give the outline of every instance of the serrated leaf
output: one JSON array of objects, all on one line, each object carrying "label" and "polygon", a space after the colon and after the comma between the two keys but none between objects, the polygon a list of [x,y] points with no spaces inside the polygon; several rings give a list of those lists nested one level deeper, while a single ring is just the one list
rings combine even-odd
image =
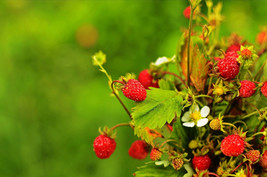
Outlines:
[{"label": "serrated leaf", "polygon": [[97,65],[103,65],[106,61],[106,55],[101,51],[100,51],[96,53],[92,56],[92,59],[93,65],[99,66]]},{"label": "serrated leaf", "polygon": [[197,44],[194,48],[192,56],[193,60],[191,69],[190,78],[195,87],[198,92],[203,91],[206,83],[208,71],[208,67],[206,58],[204,56],[199,50],[199,48]]},{"label": "serrated leaf", "polygon": [[178,171],[174,170],[172,166],[164,167],[163,165],[161,166],[157,166],[153,163],[155,162],[148,162],[143,166],[139,167],[137,172],[135,172],[136,177],[170,177],[182,177],[186,172],[187,171],[183,168],[182,168],[179,170]]},{"label": "serrated leaf", "polygon": [[173,127],[173,131],[171,135],[171,139],[174,139],[178,141],[179,142],[181,142],[181,145],[184,147],[182,148],[188,149],[188,145],[194,134],[194,130],[196,129],[185,127],[183,126],[181,122],[181,119],[176,119],[178,120],[174,123]]},{"label": "serrated leaf", "polygon": [[161,79],[160,79],[158,83],[160,88],[160,89],[167,90],[174,90],[175,89],[175,85],[171,82],[169,80]]},{"label": "serrated leaf", "polygon": [[152,88],[149,90],[147,90],[147,97],[143,102],[136,104],[138,105],[133,108],[132,118],[133,117],[134,124],[135,126],[139,126],[143,128],[147,127],[151,129],[153,129],[160,128],[164,126],[166,122],[170,123],[175,117],[175,116],[179,117],[183,106],[182,105],[183,98],[182,97],[178,92],[169,90],[164,90],[156,88]]}]

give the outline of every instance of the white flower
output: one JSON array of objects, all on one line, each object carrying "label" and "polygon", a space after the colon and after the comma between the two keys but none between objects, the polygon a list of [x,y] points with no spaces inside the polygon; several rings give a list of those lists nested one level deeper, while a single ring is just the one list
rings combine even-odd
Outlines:
[{"label": "white flower", "polygon": [[197,104],[193,104],[195,105],[191,106],[188,112],[185,112],[182,118],[183,125],[187,127],[194,127],[196,125],[197,127],[201,127],[206,125],[208,122],[207,116],[208,116],[210,112],[210,108],[208,106],[204,106],[201,110],[199,110],[199,106]]},{"label": "white flower", "polygon": [[163,64],[169,62],[169,59],[166,57],[161,57],[159,58],[158,58],[154,64],[154,65],[158,66]]}]

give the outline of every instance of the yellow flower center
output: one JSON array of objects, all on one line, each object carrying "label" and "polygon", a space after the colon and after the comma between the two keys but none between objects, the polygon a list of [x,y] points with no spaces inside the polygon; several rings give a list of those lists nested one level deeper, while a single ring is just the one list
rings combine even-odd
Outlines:
[{"label": "yellow flower center", "polygon": [[190,114],[190,118],[194,121],[197,121],[201,119],[201,115],[199,111],[195,112]]}]

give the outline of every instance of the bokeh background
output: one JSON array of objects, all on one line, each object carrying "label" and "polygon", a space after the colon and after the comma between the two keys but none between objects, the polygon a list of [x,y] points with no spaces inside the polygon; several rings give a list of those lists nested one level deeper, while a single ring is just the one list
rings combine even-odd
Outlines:
[{"label": "bokeh background", "polygon": [[[91,62],[91,55],[101,49],[107,54],[107,61],[105,67],[114,80],[128,72],[138,73],[158,57],[165,56],[171,57],[175,52],[176,44],[182,29],[188,25],[188,21],[182,15],[183,10],[188,4],[186,0],[159,0],[133,1],[122,0],[118,1],[96,0],[91,1],[73,0],[0,0],[0,177],[108,177],[129,176],[136,171],[136,166],[140,166],[145,162],[133,159],[128,156],[128,149],[133,141],[137,139],[129,127],[118,128],[117,149],[110,159],[101,160],[96,157],[93,151],[92,144],[94,139],[98,134],[98,127],[106,125],[110,127],[121,122],[127,122],[129,119],[117,100],[111,97],[106,78]],[[262,26],[266,26],[266,14],[267,0],[223,0],[223,15],[225,16],[220,35],[226,36],[233,32],[238,33],[250,42],[255,42],[255,37]],[[129,107],[133,105],[132,101],[125,100]]]}]

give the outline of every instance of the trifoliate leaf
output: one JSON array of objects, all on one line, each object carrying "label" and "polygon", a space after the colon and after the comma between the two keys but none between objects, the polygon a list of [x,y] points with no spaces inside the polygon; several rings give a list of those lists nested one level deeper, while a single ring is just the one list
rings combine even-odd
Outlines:
[{"label": "trifoliate leaf", "polygon": [[100,51],[96,53],[92,56],[93,61],[92,59],[93,63],[93,65],[99,66],[97,65],[103,65],[106,61],[106,55],[101,51]]},{"label": "trifoliate leaf", "polygon": [[137,172],[135,172],[135,176],[138,177],[172,177],[182,177],[186,172],[187,171],[183,168],[182,168],[179,170],[178,171],[174,170],[172,166],[165,167],[162,165],[163,166],[158,166],[153,163],[155,162],[148,162],[143,166],[139,167]]},{"label": "trifoliate leaf", "polygon": [[180,116],[183,105],[182,104],[183,99],[182,97],[178,92],[169,90],[164,90],[155,88],[151,88],[151,90],[147,90],[147,97],[143,102],[139,103],[133,108],[133,112],[132,115],[135,126],[139,126],[143,128],[147,127],[151,129],[160,128],[164,126],[166,122],[170,123],[175,117],[175,116],[179,117]]}]

